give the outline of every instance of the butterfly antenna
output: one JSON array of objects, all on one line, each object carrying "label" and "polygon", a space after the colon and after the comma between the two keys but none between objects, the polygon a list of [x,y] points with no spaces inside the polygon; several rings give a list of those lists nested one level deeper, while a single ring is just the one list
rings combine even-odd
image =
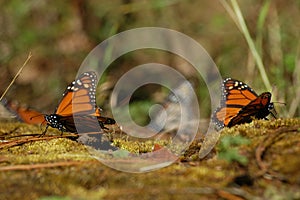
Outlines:
[{"label": "butterfly antenna", "polygon": [[[44,114],[40,114],[35,116],[30,117],[30,120],[32,120],[32,119],[40,116],[44,116]],[[42,121],[45,122],[47,120]]]},{"label": "butterfly antenna", "polygon": [[285,105],[286,107],[286,103],[282,102],[271,102],[273,103],[282,104],[280,105]]},{"label": "butterfly antenna", "polygon": [[20,68],[16,75],[15,75],[13,79],[2,95],[0,98],[0,102],[1,101],[8,91],[15,81],[19,76],[23,69],[26,65],[28,61],[29,61],[32,56],[31,52],[30,52],[27,58],[23,64]]}]

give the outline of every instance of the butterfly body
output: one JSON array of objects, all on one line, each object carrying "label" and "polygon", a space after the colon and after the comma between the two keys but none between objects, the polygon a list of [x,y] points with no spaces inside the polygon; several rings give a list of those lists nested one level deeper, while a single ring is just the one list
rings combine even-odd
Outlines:
[{"label": "butterfly body", "polygon": [[240,81],[228,78],[223,80],[222,91],[221,104],[219,108],[215,111],[212,118],[218,130],[219,130],[225,127],[231,127],[238,124],[249,123],[254,119],[252,118],[261,119],[265,119],[270,113],[274,116],[271,110],[275,108],[272,102],[271,104],[271,93],[267,92],[262,93],[261,95],[257,95],[248,85]]},{"label": "butterfly body", "polygon": [[64,124],[62,120],[60,119],[63,118],[59,115],[55,114],[51,114],[49,115],[45,115],[44,117],[47,122],[49,122],[46,124],[52,127],[52,128],[56,128],[60,130],[62,132],[66,131],[65,127],[64,129]]}]

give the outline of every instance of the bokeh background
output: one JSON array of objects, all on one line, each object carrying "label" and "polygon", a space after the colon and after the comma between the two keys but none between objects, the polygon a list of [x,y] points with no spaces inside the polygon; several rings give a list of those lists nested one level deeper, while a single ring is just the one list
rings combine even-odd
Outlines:
[{"label": "bokeh background", "polygon": [[[266,90],[255,62],[244,37],[231,17],[224,7],[224,1],[162,0],[92,0],[88,1],[80,0],[53,1],[47,0],[41,1],[33,0],[29,1],[13,0],[8,1],[0,0],[0,93],[2,94],[31,51],[33,55],[26,67],[5,97],[46,113],[53,112],[67,84],[73,80],[82,61],[93,48],[107,38],[119,32],[135,28],[148,26],[163,27],[179,31],[198,41],[208,52],[217,65],[223,77],[230,77],[242,80],[247,83],[258,93]],[[276,101],[287,103],[284,105],[277,104],[277,111],[281,117],[292,117],[300,115],[299,103],[300,99],[300,61],[299,57],[300,1],[296,0],[287,2],[283,0],[253,0],[238,2],[252,37],[263,61],[267,75],[273,87],[271,91]],[[108,101],[111,90],[119,77],[134,66],[150,62],[159,62],[173,67],[182,73],[190,80],[194,82],[203,115],[208,118],[210,114],[209,106],[210,100],[201,78],[197,77],[191,67],[181,59],[165,52],[156,52],[144,50],[131,53],[120,58],[110,66],[98,86],[97,101],[100,106],[108,109]],[[133,98],[134,102],[132,109],[133,115],[140,116],[148,109],[152,101],[162,101],[169,91],[152,86],[147,86],[137,91]]]}]

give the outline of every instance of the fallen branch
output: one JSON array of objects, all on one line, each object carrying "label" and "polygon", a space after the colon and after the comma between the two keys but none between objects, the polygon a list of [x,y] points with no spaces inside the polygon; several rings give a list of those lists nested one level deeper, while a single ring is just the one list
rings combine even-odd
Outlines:
[{"label": "fallen branch", "polygon": [[35,141],[50,140],[58,138],[63,138],[74,137],[78,137],[78,135],[63,135],[59,136],[55,136],[41,137],[33,137],[27,138],[16,140],[6,142],[2,142],[0,145],[0,149],[7,148],[9,148],[15,146],[21,145],[26,143]]}]

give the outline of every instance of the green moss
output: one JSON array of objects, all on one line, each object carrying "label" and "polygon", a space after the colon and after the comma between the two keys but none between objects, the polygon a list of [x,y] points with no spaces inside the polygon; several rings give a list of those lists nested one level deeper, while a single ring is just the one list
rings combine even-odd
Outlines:
[{"label": "green moss", "polygon": [[[252,123],[223,129],[218,145],[219,146],[224,138],[235,140],[240,137],[245,138],[251,142],[234,145],[240,156],[246,157],[249,163],[242,165],[238,162],[229,162],[216,158],[221,153],[229,150],[215,147],[205,159],[201,160],[197,157],[203,139],[195,140],[177,162],[169,166],[156,171],[139,174],[135,174],[120,172],[107,167],[90,156],[92,149],[77,142],[66,138],[57,138],[48,140],[33,141],[0,150],[0,192],[0,199],[16,198],[33,199],[117,199],[124,197],[135,199],[177,199],[188,198],[193,199],[205,196],[210,199],[217,199],[222,197],[222,191],[234,195],[231,191],[241,191],[240,195],[246,198],[282,196],[286,194],[297,196],[294,188],[299,187],[300,174],[299,170],[300,138],[299,130],[300,126],[299,119],[279,119],[274,121],[256,120]],[[129,137],[120,136],[116,137],[112,135],[112,142],[128,153],[135,153],[152,152],[155,144],[163,146],[173,146],[169,140],[159,140],[155,139],[139,141]],[[5,137],[5,141],[14,141],[30,136],[23,136],[40,132],[40,127],[16,123],[1,125],[1,136]],[[101,156],[108,156],[112,158],[126,161],[126,155],[101,154]],[[261,169],[256,155],[259,148],[263,148],[260,158],[266,169]],[[236,181],[238,177],[245,177],[253,178],[253,185],[248,185],[247,181]],[[54,135],[60,136],[60,132],[49,129],[45,138]],[[270,186],[276,187],[279,192],[275,193]],[[58,163],[58,165],[49,167],[49,163]],[[25,167],[39,166],[33,169]],[[243,185],[243,187],[237,187],[237,183]],[[138,163],[128,163],[129,166]],[[14,135],[19,137],[10,137]]]},{"label": "green moss", "polygon": [[74,141],[64,138],[60,138],[56,139],[53,139],[49,141],[39,141],[27,143],[23,145],[9,148],[0,152],[2,154],[10,154],[7,156],[11,163],[15,164],[38,163],[50,162],[64,160],[90,160],[91,158],[89,154],[84,146]]}]

